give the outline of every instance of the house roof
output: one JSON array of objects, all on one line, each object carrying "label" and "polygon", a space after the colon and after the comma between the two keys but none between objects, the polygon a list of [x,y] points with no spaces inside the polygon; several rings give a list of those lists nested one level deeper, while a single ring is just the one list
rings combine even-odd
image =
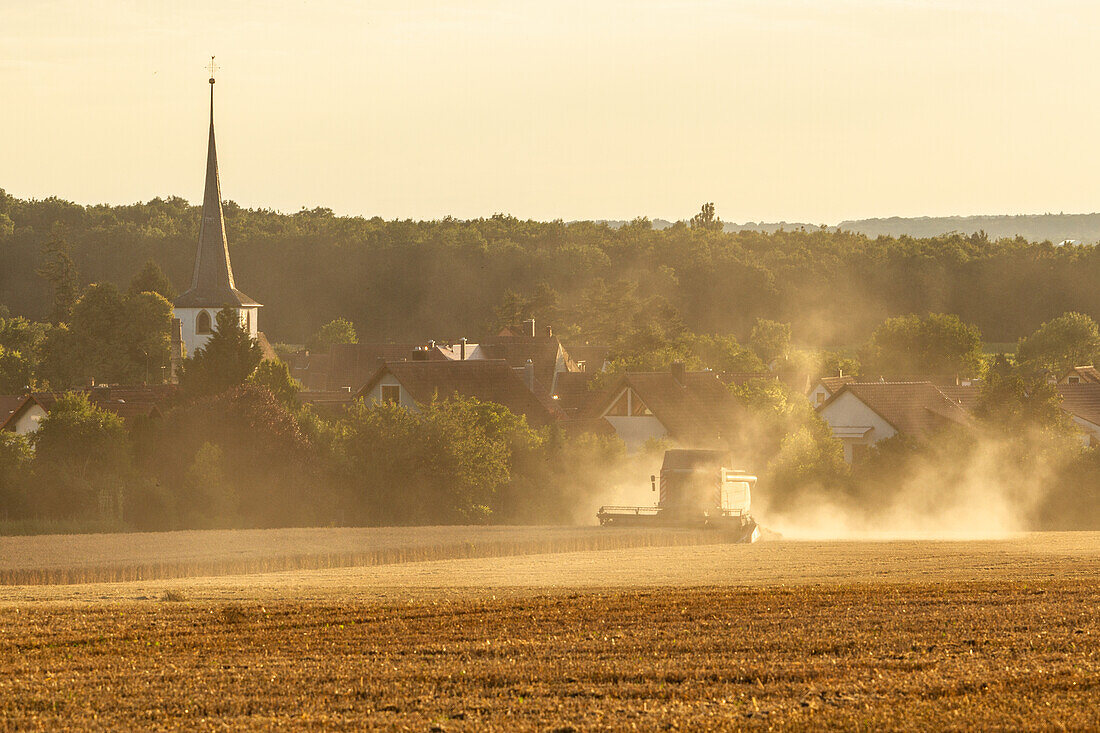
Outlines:
[{"label": "house roof", "polygon": [[1100,370],[1098,370],[1092,365],[1078,366],[1074,367],[1065,373],[1059,381],[1063,382],[1071,376],[1075,376],[1079,377],[1082,383],[1089,383],[1100,384]]},{"label": "house roof", "polygon": [[744,411],[742,406],[713,372],[686,372],[681,383],[671,372],[653,372],[649,373],[625,373],[603,399],[594,403],[588,417],[603,417],[626,387],[632,389],[661,423],[672,438],[685,444],[702,445],[716,444],[723,438],[732,437],[738,429],[738,422]]},{"label": "house roof", "polygon": [[560,360],[565,371],[574,371],[578,369],[565,352],[557,338],[552,336],[509,336],[491,337],[480,342],[479,349],[484,358],[492,360],[501,359],[513,367],[522,368],[530,360],[534,368],[536,381],[543,387],[540,396],[549,397],[554,385],[554,380]]},{"label": "house roof", "polygon": [[564,372],[558,374],[555,393],[557,405],[568,415],[575,415],[586,413],[589,405],[593,402],[599,401],[606,396],[606,392],[592,390],[589,385],[600,372],[595,371],[591,372]]},{"label": "house roof", "polygon": [[191,287],[176,299],[174,305],[181,308],[234,306],[256,307],[260,304],[237,290],[235,286],[226,237],[215,143],[213,95],[213,80],[211,80],[210,116],[205,188],[199,234],[199,239]]},{"label": "house roof", "polygon": [[819,384],[823,385],[830,394],[834,393],[846,384],[853,383],[857,381],[855,377],[847,376],[829,376],[825,377],[821,377],[818,381]]},{"label": "house roof", "polygon": [[585,362],[587,371],[600,371],[608,360],[611,348],[604,346],[583,344],[563,345],[563,348],[572,362],[579,365],[580,362]]},{"label": "house roof", "polygon": [[1100,425],[1100,383],[1091,383],[1065,384],[1058,385],[1057,389],[1062,398],[1061,406],[1064,411],[1074,416],[1085,420],[1096,425]]},{"label": "house roof", "polygon": [[[415,350],[426,345],[413,343],[394,344],[380,343],[362,343],[358,344],[334,344],[329,351],[327,390],[338,390],[348,386],[356,392],[375,374],[381,365],[388,362],[397,362],[411,359]],[[427,348],[426,355],[429,361],[447,361],[451,359],[439,348]]]},{"label": "house roof", "polygon": [[964,386],[958,385],[940,386],[936,387],[949,399],[959,405],[968,412],[972,412],[976,408],[980,395],[980,386],[973,384]]},{"label": "house roof", "polygon": [[779,377],[775,373],[767,371],[757,372],[738,372],[720,371],[715,373],[721,381],[728,385],[736,385],[740,386],[752,380],[767,380],[778,381]]},{"label": "house roof", "polygon": [[436,361],[385,362],[357,393],[357,397],[365,397],[386,374],[392,375],[418,404],[427,404],[436,399],[444,399],[457,395],[503,405],[516,415],[525,415],[532,426],[539,427],[551,423],[561,416],[560,411],[539,399],[504,360],[440,360]]},{"label": "house roof", "polygon": [[846,393],[850,393],[881,417],[900,433],[910,435],[924,435],[935,431],[949,424],[967,424],[971,421],[968,412],[961,406],[947,397],[942,391],[930,382],[885,382],[851,383],[845,385],[817,409],[822,412]]},{"label": "house roof", "polygon": [[346,390],[339,390],[335,391],[304,391],[299,393],[298,398],[302,404],[309,405],[317,412],[335,416],[341,415],[356,398],[355,394]]},{"label": "house roof", "polygon": [[[96,407],[114,413],[128,423],[139,417],[159,417],[162,413],[160,406],[175,394],[177,388],[173,385],[103,387],[87,388],[82,390]],[[6,416],[0,412],[0,429],[10,429],[30,407],[36,404],[48,413],[53,409],[62,393],[37,392],[17,397],[19,402]],[[0,406],[11,396],[0,397]]]},{"label": "house roof", "polygon": [[0,429],[3,429],[11,415],[22,405],[26,398],[26,395],[0,395]]}]

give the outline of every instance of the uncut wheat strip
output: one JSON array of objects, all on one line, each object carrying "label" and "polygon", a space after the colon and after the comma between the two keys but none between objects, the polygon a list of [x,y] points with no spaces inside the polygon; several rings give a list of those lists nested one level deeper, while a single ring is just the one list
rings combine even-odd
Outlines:
[{"label": "uncut wheat strip", "polygon": [[466,540],[422,544],[412,547],[386,547],[354,552],[305,554],[297,553],[254,558],[172,561],[72,568],[39,568],[0,570],[0,585],[58,585],[103,582],[120,582],[206,576],[249,574],[348,567],[385,565],[438,560],[483,558],[533,554],[552,554],[582,551],[627,549],[634,548],[725,544],[734,540],[732,535],[711,531],[661,531],[623,532],[617,529],[577,536],[520,538],[474,542]]}]

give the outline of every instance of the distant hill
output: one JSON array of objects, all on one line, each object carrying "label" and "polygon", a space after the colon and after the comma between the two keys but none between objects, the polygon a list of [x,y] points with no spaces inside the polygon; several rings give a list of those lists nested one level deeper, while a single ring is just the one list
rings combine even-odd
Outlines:
[{"label": "distant hill", "polygon": [[1068,240],[1091,244],[1100,241],[1100,213],[1085,214],[999,215],[905,218],[897,217],[844,221],[838,225],[840,229],[862,233],[872,236],[886,235],[891,236],[909,235],[915,237],[930,237],[952,232],[967,234],[984,231],[993,239],[1021,236],[1031,241],[1050,241],[1056,243]]},{"label": "distant hill", "polygon": [[[1023,237],[1030,241],[1048,241],[1059,243],[1069,240],[1085,244],[1100,243],[1100,213],[1083,214],[993,215],[937,217],[893,217],[843,221],[825,228],[862,233],[872,237],[906,235],[918,238],[932,237],[953,232],[968,234],[983,231],[992,239]],[[726,232],[751,231],[770,233],[780,230],[817,229],[822,225],[796,222],[756,222],[736,223],[726,222],[724,226]],[[656,219],[652,222],[654,229],[665,229],[674,223],[667,220]],[[628,222],[620,220],[609,220],[602,222],[616,228]]]}]

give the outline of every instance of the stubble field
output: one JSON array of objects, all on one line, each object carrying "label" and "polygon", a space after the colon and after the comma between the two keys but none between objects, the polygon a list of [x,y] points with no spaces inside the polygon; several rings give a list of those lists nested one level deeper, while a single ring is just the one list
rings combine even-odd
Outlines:
[{"label": "stubble field", "polygon": [[252,729],[517,730],[809,728],[916,729],[1094,729],[1100,726],[1100,588],[1100,534],[1068,533],[979,542],[769,542],[750,547],[724,545],[645,548],[435,561],[310,571],[114,583],[0,587],[0,726],[11,729]]}]

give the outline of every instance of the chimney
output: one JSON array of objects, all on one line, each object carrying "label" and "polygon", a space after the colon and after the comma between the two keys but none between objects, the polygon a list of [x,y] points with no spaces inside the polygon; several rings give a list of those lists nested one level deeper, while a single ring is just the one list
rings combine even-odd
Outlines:
[{"label": "chimney", "polygon": [[532,360],[528,359],[524,367],[524,380],[528,388],[532,391],[534,391],[534,385],[535,381],[534,372],[534,365]]},{"label": "chimney", "polygon": [[466,360],[467,356],[467,338],[463,337],[460,341],[460,360]]},{"label": "chimney", "polygon": [[418,346],[413,349],[412,356],[412,361],[428,361],[429,354],[427,346]]},{"label": "chimney", "polygon": [[527,336],[534,338],[536,334],[536,326],[535,319],[531,318],[533,319],[528,319],[523,322],[524,332]]},{"label": "chimney", "polygon": [[671,373],[674,379],[679,385],[683,386],[685,382],[685,363],[677,361],[671,364]]},{"label": "chimney", "polygon": [[184,345],[182,335],[182,324],[180,318],[173,318],[171,326],[171,335],[170,358],[169,381],[173,384],[178,383],[178,372],[184,358]]},{"label": "chimney", "polygon": [[546,336],[549,338],[553,338],[553,330],[552,326],[547,326],[545,329]]}]

